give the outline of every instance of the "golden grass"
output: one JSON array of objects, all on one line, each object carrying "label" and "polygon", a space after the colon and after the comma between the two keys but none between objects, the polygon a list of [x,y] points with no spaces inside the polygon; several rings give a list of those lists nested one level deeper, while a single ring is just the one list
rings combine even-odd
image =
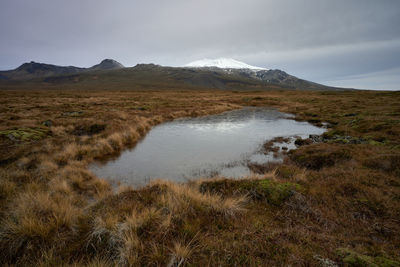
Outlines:
[{"label": "golden grass", "polygon": [[244,211],[243,207],[246,200],[246,196],[242,196],[237,198],[226,198],[222,199],[220,196],[207,193],[201,193],[198,188],[194,188],[188,185],[182,185],[162,180],[154,182],[158,185],[165,186],[168,188],[167,194],[162,197],[163,206],[168,208],[169,211],[173,214],[187,214],[187,216],[195,216],[198,211],[205,211],[215,215],[222,215],[228,217],[233,217],[243,211]]},{"label": "golden grass", "polygon": [[175,242],[173,248],[171,252],[172,256],[170,261],[168,265],[166,265],[170,267],[174,266],[178,267],[183,265],[185,261],[190,255],[192,251],[192,248],[190,248],[190,244],[184,245],[179,242]]},{"label": "golden grass", "polygon": [[[320,259],[328,259],[339,264],[349,263],[336,251],[344,247],[356,252],[349,254],[379,262],[386,259],[399,262],[400,172],[399,166],[400,142],[400,94],[392,92],[313,92],[281,91],[258,92],[182,91],[100,91],[67,90],[61,91],[42,90],[21,91],[3,91],[0,97],[0,131],[23,128],[48,129],[39,139],[12,140],[5,135],[0,135],[0,258],[2,263],[23,266],[41,265],[96,266],[131,265],[175,266],[192,265],[211,266],[320,265]],[[138,190],[123,184],[118,190],[113,190],[107,181],[99,179],[86,169],[93,160],[116,157],[122,150],[135,145],[155,124],[181,117],[207,115],[237,108],[242,106],[271,106],[296,114],[296,119],[309,121],[317,125],[324,121],[330,123],[326,143],[307,145],[290,154],[283,164],[275,167],[263,177],[232,180],[219,179],[194,181],[186,184],[158,181]],[[348,135],[357,140],[363,140],[363,144],[347,144],[343,138]],[[53,121],[50,127],[42,125],[47,120]]]},{"label": "golden grass", "polygon": [[11,203],[12,208],[9,217],[2,219],[0,231],[0,246],[3,252],[2,255],[4,259],[16,257],[15,253],[27,253],[39,256],[37,249],[55,246],[65,245],[65,241],[71,233],[70,232],[74,228],[81,213],[79,209],[73,207],[69,201],[63,197],[53,196],[46,192],[37,191],[33,189],[22,194]]}]

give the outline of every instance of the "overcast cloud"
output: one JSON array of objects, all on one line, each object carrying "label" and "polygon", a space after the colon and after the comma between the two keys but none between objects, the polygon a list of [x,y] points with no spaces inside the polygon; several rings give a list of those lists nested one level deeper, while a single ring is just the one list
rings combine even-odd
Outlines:
[{"label": "overcast cloud", "polygon": [[376,89],[400,89],[400,1],[396,0],[207,0],[151,0],[145,1],[123,0],[0,0],[0,69],[12,69],[30,60],[60,65],[91,66],[106,58],[113,58],[130,67],[140,63],[153,63],[172,66],[180,66],[195,60],[205,58],[230,57],[256,66],[281,69],[302,78],[331,85]]}]

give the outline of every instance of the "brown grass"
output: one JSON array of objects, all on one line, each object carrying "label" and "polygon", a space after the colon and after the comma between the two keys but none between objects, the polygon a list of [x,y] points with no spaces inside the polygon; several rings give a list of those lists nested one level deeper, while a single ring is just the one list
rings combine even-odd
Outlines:
[{"label": "brown grass", "polygon": [[[260,266],[293,265],[318,266],[325,261],[344,265],[372,263],[385,266],[398,266],[400,247],[400,171],[399,167],[400,149],[400,94],[396,92],[313,92],[283,91],[253,92],[189,91],[149,91],[18,90],[2,92],[0,96],[0,132],[16,131],[25,138],[11,138],[0,133],[0,263],[21,266],[41,265],[46,266],[73,265],[103,266],[126,265],[180,266],[187,265],[212,266]],[[134,146],[155,124],[181,117],[214,114],[242,106],[274,106],[283,111],[296,114],[296,119],[315,123],[328,122],[330,127],[325,135],[326,142],[303,146],[290,154],[283,164],[267,168],[261,165],[259,172],[266,175],[261,178],[201,180],[185,184],[159,181],[140,189],[134,189],[123,184],[119,190],[113,190],[107,181],[99,179],[87,170],[87,165],[95,160],[104,160],[117,156],[122,150]],[[347,136],[355,140],[362,140],[361,144],[349,144]],[[53,123],[50,127],[42,123],[49,120]]]}]

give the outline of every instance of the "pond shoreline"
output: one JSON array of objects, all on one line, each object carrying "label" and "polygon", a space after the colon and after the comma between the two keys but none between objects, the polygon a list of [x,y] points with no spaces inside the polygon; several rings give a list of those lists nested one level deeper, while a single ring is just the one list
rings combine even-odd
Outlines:
[{"label": "pond shoreline", "polygon": [[[235,178],[256,175],[249,166],[259,163],[276,162],[282,162],[283,156],[266,151],[262,152],[259,148],[266,140],[277,139],[277,135],[283,135],[290,140],[284,149],[289,150],[295,148],[294,142],[300,135],[305,137],[311,134],[322,134],[326,129],[316,127],[304,122],[294,121],[294,115],[280,112],[274,108],[252,107],[243,107],[243,108],[214,115],[191,118],[181,118],[165,123],[160,124],[153,128],[138,142],[134,148],[126,150],[117,159],[102,163],[94,163],[88,167],[98,176],[115,182],[120,181],[129,184],[129,177],[135,177],[135,181],[145,181],[143,185],[152,179],[170,179],[181,182],[199,178],[220,176],[230,178]],[[180,168],[179,172],[175,168]]]}]

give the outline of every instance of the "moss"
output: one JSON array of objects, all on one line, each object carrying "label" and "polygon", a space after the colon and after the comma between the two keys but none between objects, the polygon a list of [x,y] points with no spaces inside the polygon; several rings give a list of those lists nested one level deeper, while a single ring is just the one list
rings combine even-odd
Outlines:
[{"label": "moss", "polygon": [[369,140],[368,143],[368,144],[373,145],[383,145],[383,143],[373,140]]},{"label": "moss", "polygon": [[345,134],[345,132],[340,130],[330,130],[326,132],[321,136],[326,139],[330,139],[336,136],[341,136]]},{"label": "moss", "polygon": [[252,199],[256,201],[262,201],[275,206],[279,206],[291,197],[295,191],[303,191],[302,187],[298,184],[292,183],[287,182],[283,183],[276,182],[268,179],[258,180],[233,180],[226,179],[222,180],[212,181],[203,182],[200,186],[200,192],[208,192],[220,194],[223,196],[238,195],[248,195]]},{"label": "moss", "polygon": [[391,266],[390,267],[394,266],[398,267],[400,266],[400,262],[398,261],[394,261],[390,259],[383,257],[375,257],[374,260],[379,266],[387,267]]},{"label": "moss", "polygon": [[294,191],[300,191],[301,189],[300,185],[293,183],[277,183],[267,179],[265,180],[258,181],[261,187],[263,192],[267,197],[266,199],[268,203],[276,205],[280,205],[281,204],[285,201],[292,196]]},{"label": "moss", "polygon": [[16,128],[18,129],[13,129],[0,131],[0,136],[8,137],[9,139],[21,141],[23,142],[28,141],[36,141],[41,139],[47,136],[49,132],[48,129],[38,128]]},{"label": "moss", "polygon": [[305,167],[310,169],[319,170],[325,167],[329,167],[333,166],[337,163],[344,162],[342,161],[351,160],[352,156],[349,149],[326,144],[327,145],[322,146],[318,146],[314,145],[307,146],[300,150],[293,150],[289,152],[290,158],[300,166]]},{"label": "moss", "polygon": [[340,138],[338,139],[332,140],[328,143],[333,143],[344,144],[348,144],[350,141],[348,139],[344,139]]},{"label": "moss", "polygon": [[339,248],[337,251],[338,256],[342,259],[343,263],[349,266],[361,266],[376,267],[380,266],[387,267],[400,266],[400,262],[392,260],[382,256],[374,257],[369,256],[361,254],[349,249],[345,248]]},{"label": "moss", "polygon": [[297,170],[295,167],[286,165],[280,165],[276,170],[276,175],[281,178],[284,179],[288,180],[293,178],[297,171]]}]

